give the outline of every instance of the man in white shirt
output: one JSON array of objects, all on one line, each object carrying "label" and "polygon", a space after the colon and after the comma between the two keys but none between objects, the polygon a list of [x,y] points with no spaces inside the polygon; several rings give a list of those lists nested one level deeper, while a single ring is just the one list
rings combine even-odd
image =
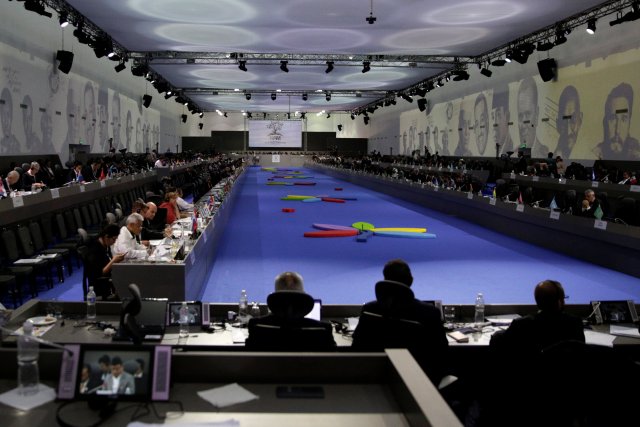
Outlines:
[{"label": "man in white shirt", "polygon": [[194,205],[185,201],[182,197],[183,195],[182,189],[179,188],[176,190],[178,194],[178,199],[177,197],[176,202],[180,211],[191,211],[194,209]]},{"label": "man in white shirt", "polygon": [[140,243],[140,233],[142,229],[142,225],[144,220],[143,216],[138,213],[133,213],[126,218],[126,225],[121,228],[120,233],[112,248],[112,253],[125,253],[125,259],[144,259],[148,254],[147,247]]},{"label": "man in white shirt", "polygon": [[105,384],[107,390],[114,394],[126,394],[128,395],[135,394],[135,382],[132,375],[123,369],[123,363],[120,357],[116,356],[112,359],[111,370],[111,375],[107,377]]}]

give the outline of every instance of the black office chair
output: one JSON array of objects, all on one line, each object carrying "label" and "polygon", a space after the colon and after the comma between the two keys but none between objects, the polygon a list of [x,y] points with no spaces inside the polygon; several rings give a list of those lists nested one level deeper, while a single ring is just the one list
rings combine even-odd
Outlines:
[{"label": "black office chair", "polygon": [[267,304],[272,314],[264,317],[251,319],[249,323],[249,336],[246,341],[245,345],[248,350],[259,351],[334,351],[336,346],[332,333],[332,328],[330,324],[303,317],[313,310],[314,301],[312,297],[306,293],[295,291],[279,291],[268,295]]},{"label": "black office chair", "polygon": [[16,308],[22,305],[22,298],[21,293],[16,281],[16,277],[14,275],[4,274],[0,274],[0,297],[6,294],[12,296],[12,307]]},{"label": "black office chair", "polygon": [[620,223],[627,225],[638,225],[638,216],[636,210],[636,202],[634,198],[628,197],[623,197],[620,201],[615,213],[615,222]]}]

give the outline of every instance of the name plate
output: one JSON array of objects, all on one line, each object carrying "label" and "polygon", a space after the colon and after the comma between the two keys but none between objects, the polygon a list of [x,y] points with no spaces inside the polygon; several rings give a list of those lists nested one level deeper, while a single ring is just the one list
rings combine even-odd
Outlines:
[{"label": "name plate", "polygon": [[551,211],[550,214],[549,218],[555,220],[559,220],[560,216],[560,212],[558,211]]},{"label": "name plate", "polygon": [[59,194],[59,189],[57,188],[52,188],[50,191],[52,198],[52,199],[56,199],[60,197]]},{"label": "name plate", "polygon": [[524,210],[525,205],[523,204],[518,204],[516,207],[516,211],[521,213],[525,211]]},{"label": "name plate", "polygon": [[629,189],[632,192],[640,192],[640,185],[631,185]]},{"label": "name plate", "polygon": [[566,184],[566,179],[564,178],[559,178],[559,181],[558,179],[559,184]]},{"label": "name plate", "polygon": [[594,228],[602,230],[606,230],[607,226],[607,221],[604,221],[596,219],[594,222]]},{"label": "name plate", "polygon": [[468,193],[467,196],[467,197],[469,200],[473,200],[473,195],[472,193]]},{"label": "name plate", "polygon": [[516,178],[516,174],[513,172],[511,172],[510,175],[510,179],[514,179]]},{"label": "name plate", "polygon": [[100,183],[100,187],[102,188],[106,187],[106,180],[101,180]]},{"label": "name plate", "polygon": [[533,182],[539,182],[539,176],[533,176],[532,179]]},{"label": "name plate", "polygon": [[496,200],[498,199],[492,198],[490,200],[490,205],[495,206],[496,204]]},{"label": "name plate", "polygon": [[597,181],[592,181],[591,187],[592,186],[594,188],[598,188],[599,186],[599,182]]},{"label": "name plate", "polygon": [[85,185],[80,185],[79,189],[81,193],[85,192]]},{"label": "name plate", "polygon": [[24,206],[24,200],[22,196],[16,196],[11,199],[13,204],[14,209],[15,208]]}]

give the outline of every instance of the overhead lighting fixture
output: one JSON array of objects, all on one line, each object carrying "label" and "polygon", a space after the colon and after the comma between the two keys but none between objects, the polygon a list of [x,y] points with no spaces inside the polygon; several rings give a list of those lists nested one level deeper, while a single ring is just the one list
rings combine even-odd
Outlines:
[{"label": "overhead lighting fixture", "polygon": [[223,115],[223,117],[227,118],[228,116],[227,117],[227,112],[224,112]]},{"label": "overhead lighting fixture", "polygon": [[566,35],[568,34],[564,28],[558,28],[556,32],[556,38],[554,44],[557,46],[566,43],[567,41]]},{"label": "overhead lighting fixture", "polygon": [[45,7],[40,1],[36,0],[26,0],[24,4],[24,8],[27,10],[37,13],[42,16],[44,16],[50,18],[53,16],[52,13],[46,11]]},{"label": "overhead lighting fixture", "polygon": [[369,16],[364,19],[371,25],[375,23],[377,19],[374,15],[373,17],[373,0],[371,0],[370,3],[370,12]]},{"label": "overhead lighting fixture", "polygon": [[252,114],[251,112],[247,112],[247,114],[246,112],[247,118],[252,118]]},{"label": "overhead lighting fixture", "polygon": [[504,59],[506,63],[511,63],[512,61],[513,54],[512,50],[508,50],[506,53],[505,57]]},{"label": "overhead lighting fixture", "polygon": [[301,119],[305,119],[306,118],[306,114],[305,112],[301,112],[300,115]]},{"label": "overhead lighting fixture", "polygon": [[251,100],[252,95],[250,94],[252,93],[246,93],[245,96],[246,100]]},{"label": "overhead lighting fixture", "polygon": [[363,66],[362,73],[367,73],[371,69],[370,65],[370,61],[363,61]]},{"label": "overhead lighting fixture", "polygon": [[548,40],[544,40],[546,41],[539,41],[537,45],[536,50],[542,52],[551,50],[555,45]]},{"label": "overhead lighting fixture", "polygon": [[458,81],[467,80],[469,79],[469,75],[467,71],[465,70],[454,70],[452,73],[454,77],[453,78],[454,81]]},{"label": "overhead lighting fixture", "polygon": [[368,116],[364,116],[363,119],[365,125],[368,125],[369,121],[370,120]]},{"label": "overhead lighting fixture", "polygon": [[124,70],[126,67],[123,61],[122,62],[118,62],[120,63],[114,67],[115,71],[118,73]]},{"label": "overhead lighting fixture", "polygon": [[276,93],[271,93],[271,100],[275,101],[277,97]]},{"label": "overhead lighting fixture", "polygon": [[200,112],[199,115],[200,118],[203,118],[204,113],[202,112]]},{"label": "overhead lighting fixture", "polygon": [[632,4],[632,10],[623,15],[621,10],[615,15],[617,16],[615,20],[609,22],[610,26],[621,24],[625,22],[629,22],[637,20],[640,16],[640,2],[637,1]]},{"label": "overhead lighting fixture", "polygon": [[595,34],[596,30],[596,19],[594,18],[588,20],[587,25],[586,32],[591,35]]},{"label": "overhead lighting fixture", "polygon": [[487,68],[488,67],[483,67],[480,71],[481,74],[487,77],[491,77],[492,75],[492,71]]},{"label": "overhead lighting fixture", "polygon": [[331,116],[330,113],[327,113],[327,118],[328,120]]},{"label": "overhead lighting fixture", "polygon": [[327,61],[326,63],[327,67],[325,71],[327,74],[334,70],[334,62],[332,61]]},{"label": "overhead lighting fixture", "polygon": [[280,70],[288,73],[289,71],[288,66],[287,68],[288,61],[283,60],[281,61],[280,62]]},{"label": "overhead lighting fixture", "polygon": [[420,87],[416,89],[416,94],[421,97],[423,98],[425,97],[427,93],[427,89],[424,87]]},{"label": "overhead lighting fixture", "polygon": [[352,120],[355,120],[355,116],[352,112],[350,115],[350,116]]},{"label": "overhead lighting fixture", "polygon": [[68,16],[67,12],[61,12],[59,17],[59,21],[60,27],[64,28],[68,26],[69,24]]},{"label": "overhead lighting fixture", "polygon": [[238,63],[239,64],[238,67],[239,69],[245,72],[247,71],[246,64],[246,60],[239,60]]},{"label": "overhead lighting fixture", "polygon": [[331,93],[327,92],[326,95],[326,100],[328,103],[331,99]]},{"label": "overhead lighting fixture", "polygon": [[343,126],[341,125],[343,124],[338,124],[337,127],[338,131],[342,131]]},{"label": "overhead lighting fixture", "polygon": [[492,60],[491,65],[496,66],[503,66],[508,62],[504,59],[497,59],[493,61]]},{"label": "overhead lighting fixture", "polygon": [[413,98],[409,95],[405,93],[402,93],[400,96],[405,100],[408,102],[412,103],[413,102]]},{"label": "overhead lighting fixture", "polygon": [[308,97],[308,94],[307,93],[303,93],[302,95],[302,99],[303,101],[307,101]]}]

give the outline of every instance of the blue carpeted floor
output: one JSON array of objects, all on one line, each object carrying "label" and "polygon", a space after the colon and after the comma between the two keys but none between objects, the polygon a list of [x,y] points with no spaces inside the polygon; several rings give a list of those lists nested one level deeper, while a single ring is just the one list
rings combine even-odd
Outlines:
[{"label": "blue carpeted floor", "polygon": [[[236,302],[242,289],[247,289],[250,300],[263,302],[273,289],[273,279],[280,272],[294,270],[303,275],[307,292],[329,304],[359,304],[374,298],[373,284],[382,278],[382,266],[391,258],[404,258],[411,266],[415,280],[413,287],[417,297],[423,299],[440,299],[449,304],[473,304],[477,292],[483,292],[487,303],[533,303],[533,287],[540,280],[551,278],[562,282],[570,298],[567,303],[586,303],[591,300],[612,299],[631,299],[640,302],[640,279],[596,266],[515,240],[452,217],[313,172],[305,171],[317,186],[266,186],[267,179],[273,174],[252,167],[248,172],[229,222],[202,300],[216,302]],[[354,238],[311,239],[302,237],[305,231],[311,231],[313,222],[349,225],[357,221],[367,221],[379,227],[425,227],[438,238],[430,240],[404,239],[374,236],[366,243],[357,243]],[[82,276],[81,269],[52,290],[40,293],[40,299],[82,300],[80,281]],[[352,196],[359,198],[344,204],[280,201],[286,194]],[[282,213],[284,207],[295,208],[295,213]],[[343,192],[334,191],[335,187],[343,187]]]}]

